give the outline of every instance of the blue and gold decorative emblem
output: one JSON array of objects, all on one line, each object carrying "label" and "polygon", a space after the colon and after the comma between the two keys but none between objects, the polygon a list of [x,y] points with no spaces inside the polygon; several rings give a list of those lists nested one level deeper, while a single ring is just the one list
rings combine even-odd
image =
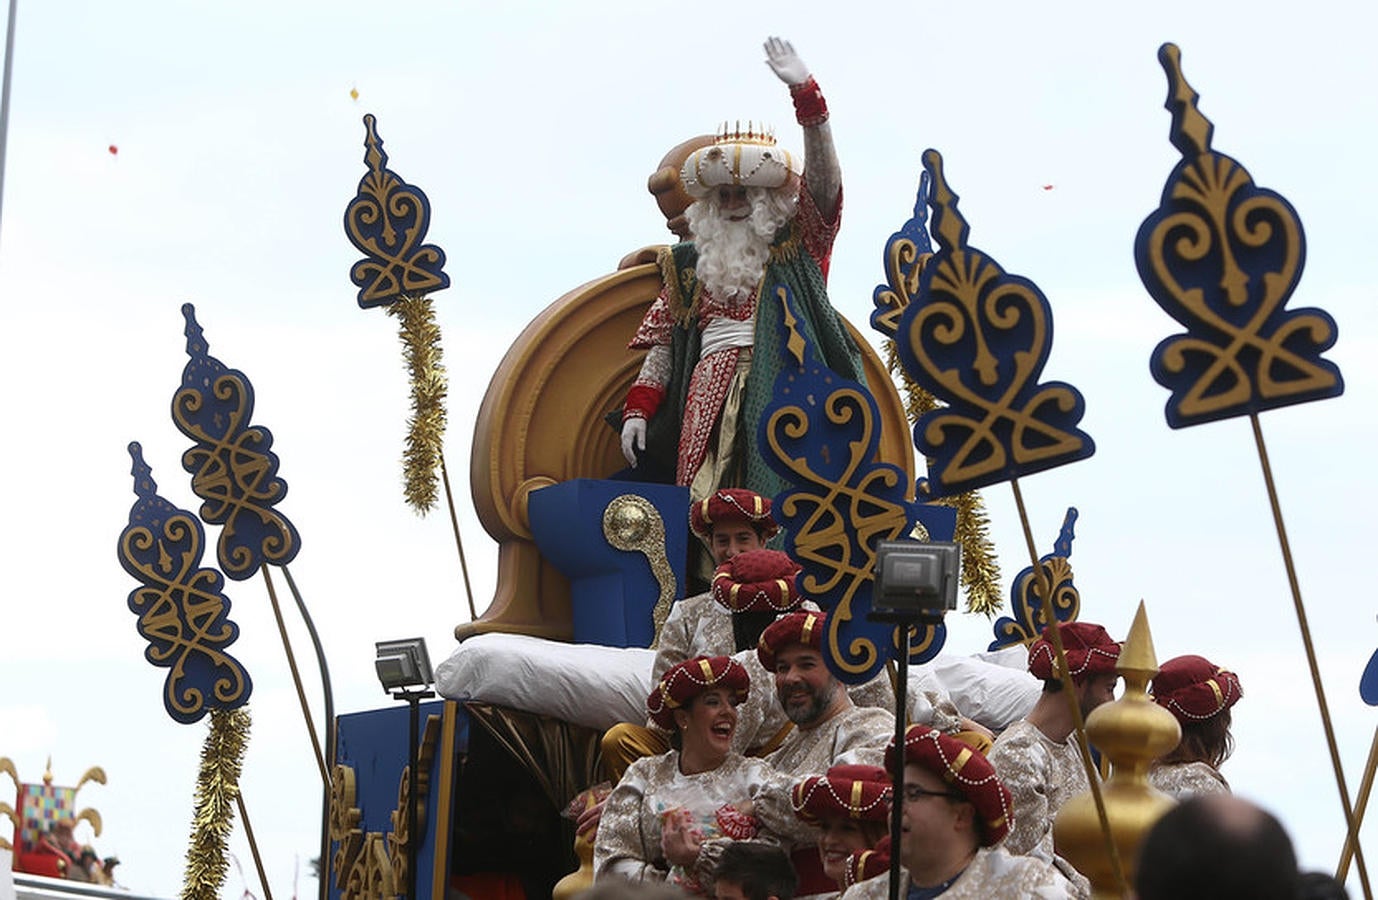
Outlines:
[{"label": "blue and gold decorative emblem", "polygon": [[994,640],[987,649],[993,651],[1018,644],[1029,644],[1041,636],[1049,621],[1041,595],[1041,584],[1046,580],[1052,597],[1051,611],[1057,622],[1064,623],[1078,620],[1080,606],[1079,593],[1074,584],[1070,559],[1078,510],[1069,507],[1052,553],[1043,556],[1038,560],[1046,579],[1038,579],[1034,566],[1028,566],[1018,573],[1011,586],[1010,599],[1012,616],[999,618],[994,624]]},{"label": "blue and gold decorative emblem", "polygon": [[[910,536],[920,521],[922,507],[909,498],[909,475],[895,465],[877,462],[881,420],[875,399],[863,385],[840,376],[821,363],[810,341],[802,333],[793,295],[787,287],[777,285],[768,297],[783,306],[781,330],[784,359],[760,423],[758,441],[766,464],[793,487],[773,497],[773,514],[786,531],[786,551],[803,567],[797,582],[802,593],[830,611],[823,646],[829,666],[843,682],[858,683],[871,679],[900,650],[896,625],[870,621],[876,543]],[[910,658],[919,663],[935,656],[946,638],[942,624],[920,628],[910,646]],[[929,510],[931,514],[947,517],[947,528],[951,529],[951,510]]]},{"label": "blue and gold decorative emblem", "polygon": [[1171,86],[1165,106],[1173,114],[1171,141],[1183,156],[1165,184],[1160,205],[1141,225],[1135,243],[1136,264],[1145,287],[1158,305],[1189,330],[1161,341],[1150,359],[1153,378],[1173,393],[1165,408],[1168,425],[1177,428],[1342,394],[1344,386],[1338,367],[1320,356],[1337,340],[1336,322],[1323,310],[1315,307],[1288,311],[1285,306],[1300,279],[1305,257],[1305,241],[1298,214],[1282,195],[1258,187],[1240,163],[1211,149],[1213,126],[1197,109],[1198,96],[1182,75],[1178,47],[1165,43],[1158,54]]},{"label": "blue and gold decorative emblem", "polygon": [[934,187],[930,202],[938,251],[922,268],[916,298],[894,271],[890,287],[897,295],[909,293],[895,338],[902,366],[913,380],[948,405],[924,414],[914,428],[916,447],[930,460],[929,477],[918,482],[920,500],[947,496],[1086,458],[1095,453],[1092,438],[1077,428],[1084,411],[1083,397],[1070,383],[1038,382],[1051,348],[1053,328],[1049,303],[1033,281],[1005,273],[998,263],[967,243],[969,226],[957,209],[958,198],[945,181],[940,153],[928,149],[923,161]]},{"label": "blue and gold decorative emblem", "polygon": [[347,207],[344,217],[345,232],[351,243],[367,256],[351,267],[350,279],[359,289],[356,302],[364,308],[391,304],[406,295],[415,296],[449,287],[449,277],[444,273],[445,253],[438,245],[424,243],[429,224],[430,203],[422,190],[407,183],[387,167],[388,158],[375,128],[376,118],[371,114],[364,117],[367,174],[360,180],[357,194]]},{"label": "blue and gold decorative emblem", "polygon": [[138,617],[138,633],[149,642],[144,655],[151,664],[168,669],[162,698],[169,716],[185,725],[199,720],[212,710],[233,710],[247,703],[252,689],[251,680],[241,664],[224,650],[238,638],[238,627],[229,620],[230,601],[222,592],[224,579],[216,569],[199,567],[205,548],[205,534],[200,522],[190,511],[178,509],[160,495],[137,442],[128,445],[133,464],[134,491],[138,498],[130,510],[128,524],[119,537],[118,554],[122,567],[141,584],[128,595],[128,606]]},{"label": "blue and gold decorative emblem", "polygon": [[891,235],[885,244],[884,260],[887,283],[876,287],[873,293],[874,309],[869,320],[872,327],[892,340],[896,338],[901,317],[913,298],[918,296],[921,276],[924,267],[933,254],[931,240],[926,227],[930,179],[925,170],[921,175],[912,216],[899,230]]},{"label": "blue and gold decorative emblem", "polygon": [[249,579],[264,564],[287,565],[300,550],[300,536],[290,521],[273,508],[287,493],[287,483],[277,476],[279,461],[272,449],[273,438],[268,428],[251,425],[255,393],[246,375],[209,355],[208,346],[190,303],[181,308],[185,319],[186,350],[189,359],[182,373],[182,384],[172,401],[172,421],[183,434],[197,442],[182,455],[182,467],[192,475],[192,490],[204,501],[199,513],[206,523],[223,526],[217,547],[218,562],[227,577],[237,580]]}]

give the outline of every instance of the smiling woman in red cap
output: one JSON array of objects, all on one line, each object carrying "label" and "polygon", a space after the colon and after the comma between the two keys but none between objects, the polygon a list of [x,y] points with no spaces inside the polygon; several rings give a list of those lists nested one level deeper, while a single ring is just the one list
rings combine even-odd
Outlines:
[{"label": "smiling woman in red cap", "polygon": [[1229,793],[1230,789],[1219,768],[1233,751],[1230,709],[1243,694],[1238,676],[1197,655],[1185,655],[1164,662],[1152,683],[1153,699],[1176,716],[1182,730],[1182,737],[1177,747],[1149,771],[1151,785],[1180,800],[1196,794]]},{"label": "smiling woman in red cap", "polygon": [[758,823],[750,814],[750,799],[772,772],[762,760],[745,758],[732,750],[732,738],[737,726],[737,707],[747,696],[750,679],[745,669],[730,657],[699,657],[671,666],[649,695],[646,709],[655,725],[672,733],[670,752],[634,761],[607,800],[597,832],[594,859],[595,880],[615,876],[635,881],[672,882],[693,894],[707,893],[720,851],[727,841],[757,837]]}]

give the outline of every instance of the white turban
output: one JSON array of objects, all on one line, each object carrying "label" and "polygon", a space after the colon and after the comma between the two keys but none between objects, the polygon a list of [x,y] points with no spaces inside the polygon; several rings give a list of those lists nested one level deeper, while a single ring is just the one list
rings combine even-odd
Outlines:
[{"label": "white turban", "polygon": [[719,186],[734,186],[776,188],[785,184],[791,174],[801,174],[800,160],[793,154],[777,146],[773,137],[733,134],[720,137],[713,145],[696,150],[686,159],[681,170],[681,178],[687,192],[696,199],[703,199]]}]

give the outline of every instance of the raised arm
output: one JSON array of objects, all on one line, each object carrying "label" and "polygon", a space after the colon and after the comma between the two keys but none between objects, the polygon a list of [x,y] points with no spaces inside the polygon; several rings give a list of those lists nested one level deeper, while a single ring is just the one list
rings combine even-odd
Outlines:
[{"label": "raised arm", "polygon": [[778,77],[788,85],[795,105],[797,120],[803,129],[805,153],[805,180],[815,205],[826,221],[831,223],[836,219],[841,186],[841,173],[828,121],[828,111],[821,91],[804,63],[787,40],[772,36],[764,44],[768,64]]}]

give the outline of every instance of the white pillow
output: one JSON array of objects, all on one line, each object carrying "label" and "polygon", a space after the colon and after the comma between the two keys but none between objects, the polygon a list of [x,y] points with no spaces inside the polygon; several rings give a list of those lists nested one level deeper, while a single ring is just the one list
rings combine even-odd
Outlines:
[{"label": "white pillow", "polygon": [[565,720],[580,725],[603,730],[619,722],[644,723],[654,651],[642,648],[623,648],[559,642],[524,635],[485,633],[466,639],[435,670],[437,691],[447,699],[480,701]]}]

